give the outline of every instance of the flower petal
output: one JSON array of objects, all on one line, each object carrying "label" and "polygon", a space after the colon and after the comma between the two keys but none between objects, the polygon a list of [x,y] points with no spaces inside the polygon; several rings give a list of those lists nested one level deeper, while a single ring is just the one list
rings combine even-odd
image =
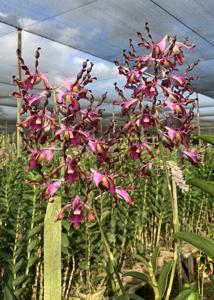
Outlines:
[{"label": "flower petal", "polygon": [[99,183],[100,184],[102,180],[105,175],[102,174],[93,169],[91,169],[92,177],[93,180],[96,186],[99,187]]},{"label": "flower petal", "polygon": [[120,196],[120,197],[124,199],[127,204],[132,204],[133,202],[131,197],[125,189],[121,187],[116,187],[116,194]]}]

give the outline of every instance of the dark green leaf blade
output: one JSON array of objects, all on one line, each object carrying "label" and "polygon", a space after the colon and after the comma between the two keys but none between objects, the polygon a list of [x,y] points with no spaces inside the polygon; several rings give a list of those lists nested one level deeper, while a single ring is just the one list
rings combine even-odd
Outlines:
[{"label": "dark green leaf blade", "polygon": [[191,289],[186,289],[182,291],[175,299],[176,300],[187,300],[188,298],[193,292]]},{"label": "dark green leaf blade", "polygon": [[206,237],[203,237],[198,235],[194,233],[184,232],[179,232],[175,234],[174,237],[177,238],[181,239],[191,244],[200,250],[206,253],[210,258],[214,259],[214,241]]},{"label": "dark green leaf blade", "polygon": [[131,272],[127,272],[122,275],[125,276],[131,276],[135,278],[140,279],[140,280],[149,284],[151,284],[151,282],[149,278],[146,274],[140,272],[130,271]]},{"label": "dark green leaf blade", "polygon": [[168,280],[168,278],[170,271],[172,267],[172,261],[167,261],[162,268],[158,279],[158,287],[161,298],[162,298],[165,292]]},{"label": "dark green leaf blade", "polygon": [[156,272],[157,264],[157,259],[159,255],[160,251],[159,252],[159,247],[157,246],[153,251],[151,259],[152,267],[153,267],[153,271],[154,273]]},{"label": "dark green leaf blade", "polygon": [[214,182],[212,182],[196,178],[192,178],[188,180],[187,183],[199,188],[200,189],[208,193],[213,196],[214,196]]}]

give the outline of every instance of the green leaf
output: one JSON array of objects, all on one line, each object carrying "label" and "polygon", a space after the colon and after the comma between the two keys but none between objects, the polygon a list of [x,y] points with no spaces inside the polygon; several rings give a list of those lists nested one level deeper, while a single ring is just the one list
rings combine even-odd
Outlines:
[{"label": "green leaf", "polygon": [[20,284],[24,281],[25,281],[26,278],[27,280],[27,275],[22,275],[18,277],[13,281],[13,285],[16,286]]},{"label": "green leaf", "polygon": [[153,267],[153,271],[154,273],[156,272],[157,264],[157,259],[159,255],[159,251],[160,253],[158,245],[153,251],[151,259],[152,267]]},{"label": "green leaf", "polygon": [[89,270],[89,266],[87,262],[83,261],[79,263],[79,268],[83,270]]},{"label": "green leaf", "polygon": [[115,235],[113,233],[109,232],[105,235],[107,235],[107,238],[110,243],[114,243],[115,239]]},{"label": "green leaf", "polygon": [[14,273],[17,273],[19,271],[23,264],[24,260],[24,258],[21,258],[16,264],[14,268]]},{"label": "green leaf", "polygon": [[[20,296],[23,296],[23,292],[24,292],[26,288],[27,287],[23,286],[19,289],[16,289],[14,293],[16,297],[16,299],[20,299]],[[25,283],[26,285],[26,282]]]},{"label": "green leaf", "polygon": [[63,249],[64,248],[68,248],[69,246],[69,240],[67,236],[67,234],[63,233],[62,234],[61,241]]},{"label": "green leaf", "polygon": [[142,262],[147,268],[149,264],[146,260],[147,259],[145,259],[140,255],[136,254],[135,256],[137,260]]},{"label": "green leaf", "polygon": [[135,278],[139,279],[143,282],[145,282],[149,284],[150,286],[151,284],[151,282],[149,278],[146,274],[140,272],[130,271],[123,274],[124,278],[126,276],[131,276]]},{"label": "green leaf", "polygon": [[30,238],[41,231],[43,229],[44,225],[43,223],[41,224],[40,224],[29,231],[28,238]]},{"label": "green leaf", "polygon": [[66,220],[62,220],[62,227],[66,229],[66,231],[69,231],[71,227],[71,226],[70,222]]},{"label": "green leaf", "polygon": [[193,293],[195,293],[190,289],[186,289],[182,291],[175,299],[176,300],[188,300],[190,295]]},{"label": "green leaf", "polygon": [[69,248],[65,247],[67,248],[62,247],[61,249],[62,253],[69,256],[70,252]]},{"label": "green leaf", "polygon": [[36,216],[34,220],[34,223],[39,222],[41,223],[41,220],[43,223],[44,219],[44,214],[43,214]]},{"label": "green leaf", "polygon": [[169,273],[171,269],[172,265],[172,261],[167,261],[162,268],[160,272],[160,274],[158,280],[158,287],[161,298],[162,298],[165,292],[168,280]]},{"label": "green leaf", "polygon": [[188,180],[187,183],[197,187],[203,191],[207,192],[208,193],[213,196],[214,196],[214,182],[212,182],[196,178],[192,178]]},{"label": "green leaf", "polygon": [[30,257],[30,259],[29,259],[27,267],[30,268],[34,265],[39,261],[39,256],[35,255],[35,256]]},{"label": "green leaf", "polygon": [[27,252],[30,252],[38,246],[40,242],[40,240],[34,239],[36,240],[32,240],[29,244],[27,248]]},{"label": "green leaf", "polygon": [[138,253],[142,255],[144,251],[144,247],[142,243],[143,242],[137,242],[136,246]]},{"label": "green leaf", "polygon": [[111,261],[109,259],[106,264],[106,272],[109,274],[113,274],[114,273],[114,269]]},{"label": "green leaf", "polygon": [[14,300],[14,296],[12,290],[8,287],[6,286],[4,289],[4,293],[3,291],[4,295],[4,300]]},{"label": "green leaf", "polygon": [[214,136],[212,135],[199,135],[197,138],[202,140],[203,141],[208,143],[214,146]]},{"label": "green leaf", "polygon": [[214,241],[206,237],[203,237],[198,235],[194,233],[184,232],[179,232],[173,235],[175,236],[173,237],[181,239],[191,244],[200,250],[206,253],[210,258],[214,259]]},{"label": "green leaf", "polygon": [[7,252],[3,250],[1,250],[0,253],[0,258],[6,261],[10,261],[12,259],[12,255]]},{"label": "green leaf", "polygon": [[15,252],[15,256],[18,257],[23,251],[23,244],[21,244],[17,249]]},{"label": "green leaf", "polygon": [[102,220],[103,220],[108,217],[111,213],[111,211],[109,210],[107,210],[103,212],[102,216]]}]

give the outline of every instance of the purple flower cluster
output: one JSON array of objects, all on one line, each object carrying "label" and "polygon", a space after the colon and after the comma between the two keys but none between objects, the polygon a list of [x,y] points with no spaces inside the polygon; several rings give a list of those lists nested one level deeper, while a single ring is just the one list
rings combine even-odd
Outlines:
[{"label": "purple flower cluster", "polygon": [[[121,107],[121,116],[124,116],[124,121],[121,127],[113,131],[114,123],[112,121],[100,137],[99,130],[99,125],[102,120],[104,111],[101,107],[106,98],[107,94],[103,94],[100,100],[96,100],[87,85],[97,79],[90,74],[94,65],[87,60],[83,63],[82,68],[73,81],[66,81],[58,88],[51,88],[45,73],[38,72],[39,47],[35,55],[35,72],[31,72],[21,56],[20,51],[17,51],[19,62],[25,74],[24,80],[14,79],[19,88],[20,92],[15,92],[14,96],[22,99],[22,114],[27,116],[19,125],[22,130],[25,148],[29,155],[28,165],[30,170],[36,170],[40,176],[39,180],[33,183],[42,187],[41,200],[46,198],[50,200],[58,192],[64,190],[67,199],[71,199],[61,210],[57,218],[59,220],[65,218],[67,209],[69,212],[68,218],[75,228],[88,219],[94,222],[94,216],[88,204],[88,194],[93,190],[98,189],[100,193],[107,192],[116,200],[122,198],[127,204],[133,204],[132,198],[129,193],[134,187],[134,183],[129,181],[129,177],[124,170],[124,158],[138,163],[136,169],[133,173],[137,176],[142,175],[149,176],[160,142],[170,150],[179,147],[183,159],[188,158],[193,164],[198,165],[199,161],[197,153],[189,148],[189,141],[190,135],[194,128],[191,124],[195,102],[192,98],[191,81],[197,78],[189,75],[197,62],[188,66],[181,75],[177,69],[184,64],[184,49],[190,50],[195,46],[184,43],[177,42],[175,37],[166,36],[158,43],[154,42],[146,24],[148,39],[144,38],[142,34],[136,33],[140,40],[138,44],[140,50],[145,49],[148,53],[144,55],[139,54],[130,39],[130,51],[123,51],[124,65],[117,64],[119,73],[126,78],[124,89],[120,89],[115,82],[115,88],[120,98],[112,103]],[[78,195],[72,200],[71,191],[78,181],[84,188],[84,197]],[[84,162],[88,152],[96,159],[96,170],[85,166]],[[148,141],[148,137],[151,133],[159,136],[159,141],[152,146]],[[87,100],[89,105],[85,108],[81,108],[81,99]],[[41,92],[35,94],[35,88],[38,84],[42,88]],[[126,188],[121,187],[121,177]],[[147,157],[146,162],[142,158],[142,153]],[[125,91],[129,91],[130,97],[126,97]]]},{"label": "purple flower cluster", "polygon": [[[74,81],[66,81],[58,89],[53,89],[50,85],[47,79],[46,74],[38,72],[39,48],[36,52],[35,72],[32,74],[18,51],[19,62],[25,73],[25,79],[20,81],[14,77],[14,80],[19,88],[20,92],[15,92],[14,96],[18,98],[22,98],[22,114],[26,115],[25,119],[19,124],[22,132],[25,148],[29,155],[28,166],[29,170],[35,170],[39,173],[40,177],[38,181],[32,183],[42,188],[40,200],[48,199],[51,200],[59,191],[64,189],[64,193],[68,199],[71,199],[71,192],[75,184],[79,182],[84,186],[85,194],[83,199],[78,195],[67,203],[59,213],[57,220],[64,219],[67,209],[71,210],[70,211],[68,218],[75,228],[87,219],[93,221],[94,217],[92,212],[88,205],[88,194],[92,189],[99,188],[100,192],[107,191],[116,199],[123,199],[129,204],[133,203],[131,197],[125,189],[116,185],[115,180],[117,176],[108,174],[112,168],[113,160],[110,156],[110,148],[116,143],[107,138],[111,125],[102,137],[98,137],[98,132],[99,124],[102,119],[102,115],[104,110],[100,108],[107,95],[105,93],[98,102],[95,100],[90,90],[85,87],[97,78],[91,76],[91,72],[93,64],[86,61],[82,64],[82,69]],[[89,151],[96,159],[98,166],[102,171],[91,169],[86,169],[84,165],[84,157]],[[83,109],[80,104],[81,99],[85,99],[89,102],[87,108]],[[43,91],[35,94],[35,87],[39,84]],[[51,104],[52,96],[55,100],[55,105]]]},{"label": "purple flower cluster", "polygon": [[[129,153],[132,159],[140,159],[142,150],[146,150],[151,158],[144,165],[150,164],[154,155],[146,140],[142,142],[142,137],[147,138],[148,135],[158,135],[161,143],[170,150],[179,148],[182,160],[186,158],[190,160],[194,165],[199,165],[199,160],[198,155],[195,151],[190,149],[190,135],[195,128],[192,124],[192,120],[194,116],[195,100],[192,96],[193,92],[190,82],[198,78],[189,75],[193,68],[197,65],[198,61],[191,64],[181,73],[179,71],[185,63],[184,49],[192,50],[195,45],[189,45],[186,40],[182,43],[177,41],[175,37],[171,37],[167,35],[159,42],[154,42],[146,23],[147,39],[140,33],[136,33],[140,41],[136,47],[130,38],[130,51],[123,50],[124,64],[120,66],[119,62],[115,62],[121,75],[125,76],[126,81],[124,89],[130,91],[130,96],[126,97],[124,91],[115,84],[115,88],[123,103],[116,102],[115,105],[121,105],[122,114],[129,117],[129,121],[123,125],[122,131],[131,136],[129,143]],[[140,54],[143,48],[147,53],[144,55]],[[139,169],[144,169],[142,165]]]}]

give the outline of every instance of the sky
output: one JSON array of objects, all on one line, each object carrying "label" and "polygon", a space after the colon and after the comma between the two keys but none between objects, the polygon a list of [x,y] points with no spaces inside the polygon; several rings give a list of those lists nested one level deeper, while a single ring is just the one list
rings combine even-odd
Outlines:
[{"label": "sky", "polygon": [[[37,32],[44,33],[49,30],[62,40],[69,40],[81,49],[85,48],[87,53],[86,40],[87,40],[88,49],[96,49],[99,56],[99,45],[93,45],[94,41],[99,41],[101,50],[103,46],[102,39],[111,39],[111,44],[116,43],[116,37],[117,33],[111,27],[107,29],[105,21],[109,14],[100,12],[98,14],[105,20],[101,23],[98,17],[96,19],[96,10],[90,12],[94,15],[87,16],[87,2],[96,5],[98,0],[68,0],[54,1],[30,0],[26,1],[22,0],[1,0],[0,5],[0,18],[16,24],[21,27],[30,28],[36,24]],[[114,90],[114,82],[118,82],[118,86],[123,87],[124,83],[123,77],[119,76],[115,65],[104,60],[77,50],[23,31],[22,37],[23,51],[23,57],[26,63],[33,67],[34,61],[34,53],[37,47],[41,47],[40,70],[48,73],[48,78],[53,85],[59,84],[64,80],[73,79],[79,71],[84,60],[88,59],[94,63],[93,73],[92,74],[98,78],[97,83],[90,86],[96,98],[99,98],[104,92],[108,92],[107,103],[119,98]],[[12,83],[12,75],[16,74],[17,70],[16,52],[17,46],[17,30],[0,22],[0,82],[0,103],[12,101],[12,99],[3,98],[13,91],[13,86],[1,84],[1,82],[6,83]],[[3,113],[4,118],[14,119],[16,115],[16,109],[12,107],[6,107],[1,105],[0,109]],[[63,14],[63,9],[68,8],[69,6],[72,10],[72,14],[73,18],[68,20],[62,18]],[[75,14],[75,9],[85,4],[81,21],[81,28],[78,21],[79,14]],[[212,103],[210,98],[202,95],[199,95],[199,103],[206,105]],[[116,15],[121,24],[118,24],[118,30],[125,25],[123,21],[123,6],[121,9],[121,15]],[[62,16],[55,17],[59,22],[58,26],[53,28],[56,24],[48,15],[56,16],[60,12]],[[201,108],[201,114],[205,113],[214,112],[214,108]],[[128,45],[128,41],[124,37],[120,45],[121,49]],[[105,107],[107,112],[111,111],[112,105],[106,104]],[[137,5],[139,1],[136,1],[136,19],[137,17]],[[114,17],[114,11],[110,10],[110,12]],[[84,32],[88,32],[84,39]],[[128,30],[132,29],[127,26]],[[176,27],[172,29],[176,30]]]}]

